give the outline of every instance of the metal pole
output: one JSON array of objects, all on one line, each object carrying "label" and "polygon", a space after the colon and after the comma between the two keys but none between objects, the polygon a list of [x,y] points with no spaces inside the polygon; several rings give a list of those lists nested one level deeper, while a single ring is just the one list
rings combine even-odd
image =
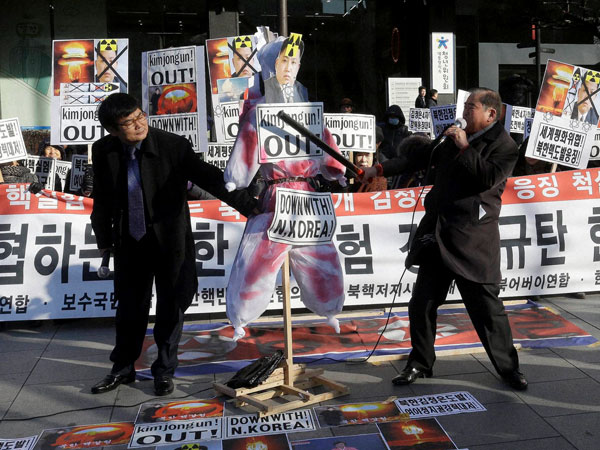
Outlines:
[{"label": "metal pole", "polygon": [[49,9],[50,29],[50,37],[51,43],[55,38],[55,25],[54,21],[55,17],[54,12],[55,14],[55,8],[54,1],[49,2]]},{"label": "metal pole", "polygon": [[288,17],[287,4],[287,0],[279,0],[279,28],[280,36],[288,36]]},{"label": "metal pole", "polygon": [[535,52],[536,74],[538,92],[541,88],[542,77],[541,72],[541,32],[539,22],[535,23]]}]

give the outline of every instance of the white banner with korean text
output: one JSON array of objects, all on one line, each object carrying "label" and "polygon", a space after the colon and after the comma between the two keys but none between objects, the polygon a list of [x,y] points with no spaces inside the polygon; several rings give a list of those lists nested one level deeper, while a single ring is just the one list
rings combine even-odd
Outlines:
[{"label": "white banner with korean text", "polygon": [[[28,193],[24,185],[5,184],[0,186],[0,316],[1,321],[114,316],[116,302],[113,291],[112,274],[107,280],[99,279],[96,272],[101,260],[89,220],[93,199],[49,191],[38,197]],[[600,168],[510,178],[504,193],[500,222],[502,266],[501,298],[538,295],[600,291]],[[418,270],[412,267],[398,283],[409,245],[409,237],[423,215],[423,201],[427,188],[419,200],[420,187],[360,194],[334,193],[332,197],[338,225],[333,237],[344,272],[345,306],[390,304],[396,294],[395,304],[408,304]],[[199,288],[188,314],[225,312],[226,287],[245,224],[244,219],[233,209],[217,200],[190,202]],[[270,309],[282,309],[283,294],[279,286],[274,292]],[[302,308],[297,285],[292,281],[292,308]],[[450,289],[449,299],[460,299],[454,284]]]}]

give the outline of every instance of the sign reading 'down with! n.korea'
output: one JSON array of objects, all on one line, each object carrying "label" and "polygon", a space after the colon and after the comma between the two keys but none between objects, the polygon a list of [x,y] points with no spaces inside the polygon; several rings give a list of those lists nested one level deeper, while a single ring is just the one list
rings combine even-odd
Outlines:
[{"label": "sign reading 'down with! n.korea'", "polygon": [[269,163],[293,159],[304,159],[322,156],[322,150],[312,143],[305,137],[281,120],[277,115],[282,110],[298,123],[320,138],[323,132],[323,103],[318,102],[314,103],[299,103],[263,104],[256,106],[258,137],[260,148],[259,163]]},{"label": "sign reading 'down with! n.korea'", "polygon": [[336,219],[334,207],[330,193],[320,193],[281,188],[277,189],[275,216],[268,231],[268,238],[273,241],[287,244],[306,245],[317,245],[331,242],[336,226]]},{"label": "sign reading 'down with! n.korea'", "polygon": [[325,114],[325,127],[329,129],[339,149],[344,150],[366,152],[375,152],[376,148],[375,137],[375,118],[373,115],[351,114],[337,113],[339,114]]}]

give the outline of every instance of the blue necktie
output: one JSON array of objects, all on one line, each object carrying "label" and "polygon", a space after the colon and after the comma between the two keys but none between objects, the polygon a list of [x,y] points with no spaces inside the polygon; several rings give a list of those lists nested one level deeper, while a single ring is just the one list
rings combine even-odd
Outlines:
[{"label": "blue necktie", "polygon": [[128,147],[129,157],[127,170],[128,190],[128,202],[129,234],[138,241],[146,234],[143,196],[140,179],[140,173],[138,161],[135,154],[137,147]]}]

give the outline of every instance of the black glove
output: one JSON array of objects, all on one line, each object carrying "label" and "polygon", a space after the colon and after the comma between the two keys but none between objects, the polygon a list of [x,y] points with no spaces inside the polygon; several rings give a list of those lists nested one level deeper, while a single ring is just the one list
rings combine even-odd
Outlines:
[{"label": "black glove", "polygon": [[29,186],[28,191],[34,194],[36,194],[40,192],[40,191],[44,189],[44,185],[42,183],[38,182],[31,182]]}]

